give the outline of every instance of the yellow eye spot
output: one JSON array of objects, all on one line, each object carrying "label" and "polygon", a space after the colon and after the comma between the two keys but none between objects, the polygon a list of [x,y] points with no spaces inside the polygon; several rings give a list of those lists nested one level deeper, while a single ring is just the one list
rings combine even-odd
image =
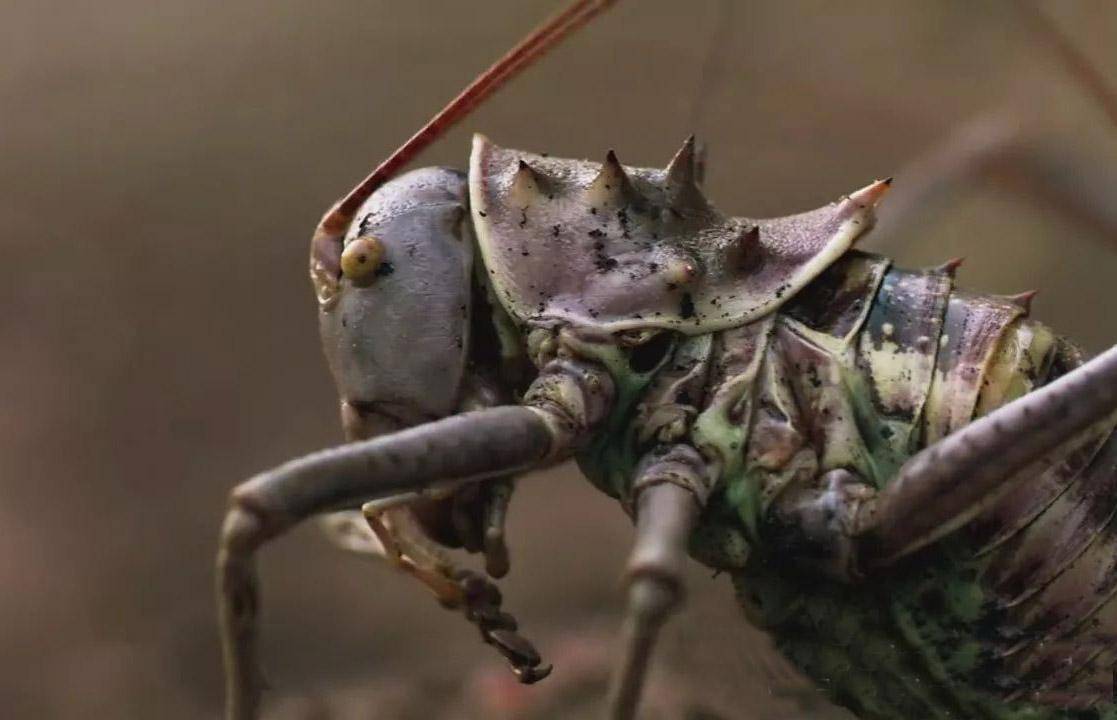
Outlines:
[{"label": "yellow eye spot", "polygon": [[380,240],[373,236],[360,236],[354,240],[343,250],[340,260],[341,271],[347,277],[354,280],[364,278],[375,272],[380,265],[383,258],[383,246]]}]

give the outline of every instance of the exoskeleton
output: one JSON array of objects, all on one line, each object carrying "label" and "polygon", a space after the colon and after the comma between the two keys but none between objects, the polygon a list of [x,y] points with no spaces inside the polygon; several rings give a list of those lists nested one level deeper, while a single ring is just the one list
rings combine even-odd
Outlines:
[{"label": "exoskeleton", "polygon": [[772,633],[778,648],[837,701],[863,718],[1117,718],[1113,681],[1117,654],[1117,347],[1086,363],[1077,347],[1029,317],[1028,298],[969,294],[954,287],[955,264],[915,272],[851,248],[869,228],[890,181],[877,181],[828,206],[788,218],[756,219],[724,216],[703,197],[693,139],[686,142],[664,170],[626,167],[610,152],[602,163],[561,159],[503,148],[477,135],[467,172],[433,167],[362,185],[326,215],[312,243],[311,264],[324,347],[339,392],[347,444],[286,463],[234,489],[217,562],[231,720],[256,717],[260,690],[255,661],[255,549],[304,519],[322,515],[339,544],[386,557],[427,584],[446,606],[460,608],[526,683],[543,678],[548,669],[505,611],[491,579],[455,567],[443,551],[449,545],[485,551],[487,574],[497,578],[509,569],[501,530],[514,475],[574,457],[585,475],[633,516],[638,537],[627,568],[628,614],[610,705],[613,718],[632,718],[657,630],[684,596],[680,570],[688,555],[730,576],[749,618]]}]

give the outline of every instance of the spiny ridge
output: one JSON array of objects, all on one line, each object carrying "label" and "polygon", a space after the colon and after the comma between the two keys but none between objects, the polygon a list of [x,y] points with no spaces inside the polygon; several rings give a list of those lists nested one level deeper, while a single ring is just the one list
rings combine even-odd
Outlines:
[{"label": "spiny ridge", "polygon": [[614,151],[609,150],[598,174],[585,189],[586,201],[592,206],[604,206],[608,205],[619,207],[626,205],[636,200],[640,196],[624,169],[619,162]]},{"label": "spiny ridge", "polygon": [[1030,315],[1034,298],[1038,295],[1038,290],[1032,290],[1012,295],[1004,296],[1004,299],[1022,308],[1026,316]]},{"label": "spiny ridge", "polygon": [[704,210],[707,206],[707,202],[698,187],[695,163],[695,139],[692,134],[686,140],[665,169],[665,192],[667,204],[672,210],[682,213],[688,210]]},{"label": "spiny ridge", "polygon": [[947,275],[952,278],[956,277],[957,270],[964,264],[964,257],[955,257],[945,262],[938,266],[932,267],[930,271]]},{"label": "spiny ridge", "polygon": [[741,270],[746,268],[758,247],[760,239],[760,225],[752,224],[742,228],[732,239],[726,249],[726,261],[728,266],[735,270]]},{"label": "spiny ridge", "polygon": [[533,168],[525,161],[521,159],[512,180],[509,193],[510,201],[517,206],[523,208],[530,206],[536,200],[546,194],[546,182],[542,175]]}]

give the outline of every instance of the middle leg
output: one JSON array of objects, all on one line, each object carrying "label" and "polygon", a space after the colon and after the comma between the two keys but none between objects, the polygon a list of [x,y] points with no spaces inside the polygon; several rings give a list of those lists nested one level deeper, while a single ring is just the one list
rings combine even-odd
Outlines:
[{"label": "middle leg", "polygon": [[685,444],[651,451],[638,468],[632,491],[636,525],[636,540],[625,571],[628,601],[621,637],[621,654],[612,679],[608,702],[610,720],[630,720],[635,716],[658,632],[667,619],[681,606],[684,597],[683,572],[687,558],[689,537],[698,520],[708,485],[708,472],[704,461],[696,450]]}]

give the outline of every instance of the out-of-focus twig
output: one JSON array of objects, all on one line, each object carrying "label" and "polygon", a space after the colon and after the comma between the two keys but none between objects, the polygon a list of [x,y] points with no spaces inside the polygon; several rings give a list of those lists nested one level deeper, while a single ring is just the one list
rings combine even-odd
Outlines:
[{"label": "out-of-focus twig", "polygon": [[1117,88],[1113,87],[1098,68],[1060,27],[1043,11],[1030,0],[1015,0],[1015,4],[1031,32],[1047,45],[1068,72],[1095,100],[1107,114],[1113,126],[1117,129]]},{"label": "out-of-focus twig", "polygon": [[[883,205],[873,243],[878,249],[894,243],[916,216],[942,204],[962,187],[975,184],[994,184],[1090,228],[1093,232],[1117,246],[1117,173],[1083,154],[1073,152],[1048,139],[1024,131],[1018,118],[1024,115],[1016,108],[1009,108],[980,117],[963,126],[897,173],[897,182],[888,202]],[[1117,91],[1093,62],[1055,22],[1031,0],[1013,0],[1029,30],[1054,54],[1066,73],[1095,100],[1117,129]]]},{"label": "out-of-focus twig", "polygon": [[720,0],[706,46],[706,53],[700,69],[691,102],[688,131],[698,137],[698,144],[696,168],[698,181],[703,182],[705,178],[709,145],[709,139],[702,134],[702,121],[708,109],[710,99],[714,94],[723,75],[725,64],[726,47],[729,43],[731,36],[734,0]]},{"label": "out-of-focus twig", "polygon": [[712,25],[706,44],[706,52],[700,69],[691,103],[688,130],[696,134],[700,134],[703,117],[724,73],[726,48],[730,41],[733,24],[733,16],[734,0],[720,0],[718,7],[712,21]]},{"label": "out-of-focus twig", "polygon": [[1049,139],[1024,131],[1017,119],[1019,112],[1002,111],[980,117],[962,126],[941,143],[933,147],[897,173],[893,191],[880,210],[878,227],[871,242],[878,249],[894,243],[918,217],[943,205],[962,188],[975,185],[994,185],[1029,200],[1088,228],[1096,235],[1117,246],[1117,171],[1081,153],[1075,153]]}]

